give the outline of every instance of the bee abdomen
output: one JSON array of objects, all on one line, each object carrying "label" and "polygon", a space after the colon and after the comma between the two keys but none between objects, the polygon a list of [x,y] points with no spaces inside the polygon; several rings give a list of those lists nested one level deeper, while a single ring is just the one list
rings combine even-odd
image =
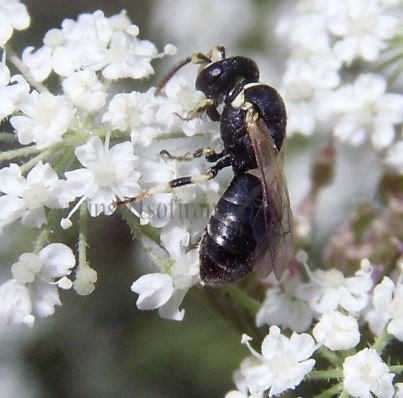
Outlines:
[{"label": "bee abdomen", "polygon": [[210,283],[224,283],[236,280],[250,272],[253,268],[254,260],[254,253],[257,243],[253,231],[253,224],[257,213],[261,206],[261,185],[258,178],[249,174],[234,177],[234,178],[218,203],[214,212],[210,219],[201,242],[200,253],[200,274],[203,281]]}]

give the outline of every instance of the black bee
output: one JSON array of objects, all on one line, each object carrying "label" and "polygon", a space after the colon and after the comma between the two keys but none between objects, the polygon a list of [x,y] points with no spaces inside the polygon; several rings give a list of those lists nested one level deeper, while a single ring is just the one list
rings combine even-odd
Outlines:
[{"label": "black bee", "polygon": [[220,131],[224,149],[220,154],[209,148],[198,150],[192,154],[181,156],[174,156],[163,150],[161,154],[174,159],[187,160],[204,155],[207,161],[216,162],[205,174],[178,178],[135,197],[119,201],[117,203],[129,203],[175,187],[207,181],[215,177],[220,169],[231,166],[234,173],[233,179],[216,206],[203,235],[200,246],[200,277],[203,282],[209,284],[234,282],[253,270],[257,270],[263,277],[272,271],[279,280],[292,257],[292,218],[286,181],[283,169],[284,144],[286,128],[286,109],[282,98],[275,89],[259,81],[259,69],[253,60],[240,56],[226,58],[224,46],[216,46],[209,54],[196,53],[182,61],[168,73],[157,87],[157,92],[162,91],[167,81],[184,65],[191,62],[201,65],[195,84],[196,88],[204,93],[206,98],[197,109],[189,113],[185,119],[190,119],[204,111],[211,120],[220,122]]}]

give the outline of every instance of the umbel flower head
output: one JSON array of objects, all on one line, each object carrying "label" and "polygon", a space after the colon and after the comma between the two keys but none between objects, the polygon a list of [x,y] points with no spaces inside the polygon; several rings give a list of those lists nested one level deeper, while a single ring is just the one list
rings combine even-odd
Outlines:
[{"label": "umbel flower head", "polygon": [[352,356],[345,359],[343,366],[344,378],[344,386],[347,392],[354,397],[370,398],[374,395],[383,398],[391,398],[394,394],[394,389],[392,383],[395,374],[389,372],[388,366],[382,360],[374,349],[366,348]]},{"label": "umbel flower head", "polygon": [[269,390],[269,397],[275,396],[288,389],[292,389],[296,386],[303,380],[304,376],[310,372],[315,364],[315,360],[310,358],[316,348],[314,340],[310,335],[293,333],[290,339],[283,335],[277,326],[272,326],[269,333],[264,339],[262,343],[262,354],[257,353],[250,345],[251,338],[247,335],[243,335],[242,342],[247,345],[253,356],[258,360],[257,364],[252,363],[250,367],[242,369],[242,374],[249,391],[254,394],[262,394],[264,391]]}]

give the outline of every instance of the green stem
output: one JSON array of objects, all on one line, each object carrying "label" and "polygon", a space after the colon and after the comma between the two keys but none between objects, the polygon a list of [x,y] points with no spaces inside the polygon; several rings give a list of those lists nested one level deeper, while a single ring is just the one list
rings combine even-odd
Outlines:
[{"label": "green stem", "polygon": [[44,247],[48,240],[49,234],[49,229],[47,225],[46,227],[42,228],[42,229],[34,243],[34,247],[33,252],[36,254],[38,254],[40,250]]},{"label": "green stem", "polygon": [[80,268],[88,266],[87,257],[87,251],[88,221],[88,213],[86,201],[80,205],[79,222],[79,227],[78,248],[79,266]]},{"label": "green stem", "polygon": [[339,396],[339,398],[347,398],[349,397],[349,393],[348,395],[347,391],[342,391],[342,392]]},{"label": "green stem", "polygon": [[14,143],[16,140],[16,135],[12,133],[0,133],[0,142]]},{"label": "green stem", "polygon": [[65,170],[69,170],[73,163],[74,157],[74,151],[70,148],[64,148],[61,155],[53,165],[53,168],[58,175],[62,175]]},{"label": "green stem", "polygon": [[401,64],[396,67],[396,68],[390,75],[388,79],[388,83],[391,87],[393,85],[398,78],[402,72],[403,71],[403,67],[402,64]]},{"label": "green stem", "polygon": [[392,365],[390,366],[389,367],[390,371],[396,374],[398,374],[403,373],[403,365]]},{"label": "green stem", "polygon": [[141,226],[137,217],[125,206],[119,206],[117,210],[118,214],[125,220],[129,227],[131,231],[133,239],[137,238],[141,234],[145,234],[149,238],[155,242],[155,243],[160,244],[160,240],[159,231],[151,226],[147,225]]},{"label": "green stem", "polygon": [[32,75],[29,69],[17,55],[10,47],[6,47],[7,55],[7,59],[11,61],[14,65],[21,73],[32,87],[36,88],[39,92],[45,92],[49,90],[41,83],[37,81],[36,80]]},{"label": "green stem", "polygon": [[390,334],[388,334],[386,330],[381,334],[382,335],[377,336],[374,342],[371,347],[376,350],[376,351],[378,354],[382,354],[383,351],[389,342],[391,341],[392,337]]},{"label": "green stem", "polygon": [[318,353],[320,355],[327,360],[328,360],[329,363],[333,365],[337,365],[340,364],[343,360],[343,358],[340,358],[335,352],[331,351],[325,347],[323,346],[319,348]]},{"label": "green stem", "polygon": [[49,149],[40,153],[36,156],[25,163],[20,167],[22,174],[24,174],[30,171],[39,161],[47,159],[51,154],[52,153]]},{"label": "green stem", "polygon": [[403,35],[399,34],[397,34],[390,40],[389,41],[389,49],[395,49],[402,46],[403,44]]},{"label": "green stem", "polygon": [[324,370],[316,370],[312,371],[307,375],[306,379],[309,380],[320,380],[341,379],[343,376],[343,371],[338,368],[334,368],[336,369]]},{"label": "green stem", "polygon": [[401,53],[395,54],[395,55],[389,58],[377,66],[377,69],[380,70],[381,70],[390,65],[396,62],[400,59],[403,58],[403,52]]},{"label": "green stem", "polygon": [[248,311],[251,315],[255,316],[260,308],[261,303],[260,303],[235,286],[230,284],[231,285],[225,285],[220,287],[221,290],[229,296],[232,300],[236,302],[242,307]]},{"label": "green stem", "polygon": [[28,146],[20,148],[7,151],[0,153],[0,164],[6,161],[8,161],[16,158],[25,157],[29,156],[36,153],[40,152],[42,151],[35,146],[37,145],[30,145],[32,146]]},{"label": "green stem", "polygon": [[337,394],[343,391],[343,387],[342,383],[337,383],[339,384],[334,385],[321,393],[320,394],[315,396],[314,398],[328,398],[332,397]]}]

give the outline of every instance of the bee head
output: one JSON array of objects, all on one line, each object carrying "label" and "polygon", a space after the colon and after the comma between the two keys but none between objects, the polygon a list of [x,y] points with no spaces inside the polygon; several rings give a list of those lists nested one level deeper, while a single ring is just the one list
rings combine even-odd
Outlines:
[{"label": "bee head", "polygon": [[208,63],[204,66],[202,66],[198,74],[195,85],[196,89],[202,91],[207,97],[215,100],[219,100],[223,98],[234,88],[236,84],[243,80],[254,81],[258,81],[259,77],[259,71],[255,62],[248,58],[237,56],[223,59]]}]

